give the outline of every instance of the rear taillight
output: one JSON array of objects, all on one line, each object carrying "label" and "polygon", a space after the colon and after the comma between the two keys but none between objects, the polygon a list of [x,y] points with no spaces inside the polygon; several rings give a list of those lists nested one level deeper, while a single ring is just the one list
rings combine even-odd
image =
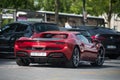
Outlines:
[{"label": "rear taillight", "polygon": [[94,36],[91,36],[92,41],[93,40],[97,39],[96,38],[95,34]]},{"label": "rear taillight", "polygon": [[18,46],[16,43],[14,46],[15,49],[19,47]]}]

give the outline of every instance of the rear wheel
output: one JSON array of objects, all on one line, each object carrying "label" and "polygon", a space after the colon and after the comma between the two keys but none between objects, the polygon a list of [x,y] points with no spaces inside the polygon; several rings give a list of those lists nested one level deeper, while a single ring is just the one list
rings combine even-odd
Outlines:
[{"label": "rear wheel", "polygon": [[71,58],[66,64],[67,67],[76,68],[79,66],[80,57],[80,53],[78,48],[76,46],[73,51],[72,57]]},{"label": "rear wheel", "polygon": [[99,51],[99,53],[95,62],[91,63],[92,66],[102,66],[104,62],[105,54],[104,49],[101,48]]},{"label": "rear wheel", "polygon": [[22,66],[29,66],[30,63],[28,59],[18,58],[16,60],[17,65]]}]

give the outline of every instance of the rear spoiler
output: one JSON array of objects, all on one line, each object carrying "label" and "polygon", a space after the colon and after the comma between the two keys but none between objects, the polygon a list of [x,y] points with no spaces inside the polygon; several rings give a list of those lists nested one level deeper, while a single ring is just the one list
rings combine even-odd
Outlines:
[{"label": "rear spoiler", "polygon": [[33,38],[33,40],[37,40],[44,41],[50,41],[57,40],[61,40],[61,38]]}]

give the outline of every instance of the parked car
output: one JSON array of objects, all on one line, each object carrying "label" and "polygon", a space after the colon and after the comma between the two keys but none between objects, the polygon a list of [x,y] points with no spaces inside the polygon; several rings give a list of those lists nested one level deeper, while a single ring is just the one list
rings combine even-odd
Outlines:
[{"label": "parked car", "polygon": [[76,28],[73,28],[65,30],[68,31],[75,31],[79,32],[86,37],[89,41],[90,43],[91,41],[91,34],[85,29]]},{"label": "parked car", "polygon": [[56,24],[52,23],[38,22],[25,21],[21,21],[19,22],[15,22],[8,24],[5,26],[1,28],[0,35],[0,56],[5,57],[12,57],[10,56],[14,57],[14,52],[13,54],[14,50],[14,44],[16,40],[17,39],[23,36],[26,37],[32,37],[30,36],[36,33],[47,31],[56,30],[54,31],[59,30],[58,26]]},{"label": "parked car", "polygon": [[89,41],[90,43],[91,41],[91,36],[89,32],[85,29],[83,28],[84,29],[78,28],[71,28],[59,27],[59,30],[62,31],[74,31],[79,32],[86,37]]},{"label": "parked car", "polygon": [[119,32],[116,31],[108,28],[103,27],[89,26],[80,26],[80,27],[68,29],[66,28],[60,28],[60,30],[66,31],[64,30],[69,31],[76,31],[81,32],[84,36],[88,38],[90,42],[93,40],[97,39],[97,40],[101,41],[101,42],[104,46],[106,51],[104,52],[106,52],[105,56],[110,58],[111,59],[115,59],[119,57],[120,55],[120,36]]},{"label": "parked car", "polygon": [[88,30],[91,35],[92,40],[96,39],[100,41],[102,41],[100,42],[104,45],[106,52],[106,57],[109,57],[111,59],[115,59],[119,57],[120,55],[120,34],[119,34],[115,31],[111,29],[103,28],[96,28],[94,29]]},{"label": "parked car", "polygon": [[[86,30],[83,32],[87,33],[82,35],[84,35],[88,38],[90,39],[88,40],[93,40],[97,39],[97,40],[101,41],[101,42],[103,45],[105,49],[106,54],[105,55],[105,56],[110,58],[111,59],[115,59],[119,57],[120,55],[120,34],[119,34],[114,30],[108,28],[91,26],[80,26],[79,29],[76,30],[76,31],[80,31],[81,33],[81,29],[82,29]],[[74,32],[75,30],[76,29],[71,29],[71,32],[73,30]],[[89,33],[89,34],[87,37],[86,34]]]},{"label": "parked car", "polygon": [[58,63],[62,63],[61,65],[65,64],[67,67],[71,67],[75,68],[78,67],[79,63],[79,62],[83,61],[87,61],[91,63],[91,65],[96,66],[102,66],[104,62],[104,56],[105,52],[104,48],[101,43],[98,42],[100,41],[95,41],[92,43],[89,42],[87,38],[85,38],[82,34],[78,32],[60,31],[46,31],[48,32],[44,32],[37,34],[34,35],[30,38],[26,37],[22,37],[15,42],[14,52],[17,59],[16,58],[16,63],[20,66],[29,66],[30,63],[50,63],[54,64]]}]

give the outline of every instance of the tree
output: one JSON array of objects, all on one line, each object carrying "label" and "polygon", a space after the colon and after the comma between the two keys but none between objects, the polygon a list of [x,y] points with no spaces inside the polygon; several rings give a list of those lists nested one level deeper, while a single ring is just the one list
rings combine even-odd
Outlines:
[{"label": "tree", "polygon": [[70,11],[73,13],[78,14],[82,14],[82,0],[74,0],[70,3],[72,3],[70,7]]},{"label": "tree", "polygon": [[[120,16],[120,6],[119,3],[120,5],[120,0],[86,0],[86,10],[88,14],[97,16],[105,14],[104,15],[104,16],[107,22],[108,22],[108,26],[110,27],[111,17],[112,19],[113,14],[119,14],[118,16]],[[37,10],[55,11],[56,10],[55,1],[57,0],[1,0],[0,3],[0,7],[3,8],[7,8],[22,9]],[[82,13],[83,9],[82,11],[83,4],[82,0],[59,0],[59,9],[58,7],[59,11],[59,12],[72,13],[78,14],[82,14],[83,12]],[[36,1],[36,5],[35,3]]]},{"label": "tree", "polygon": [[7,8],[20,9],[27,9],[34,10],[34,0],[4,0],[0,1],[1,8]]},{"label": "tree", "polygon": [[36,10],[40,10],[44,9],[44,0],[35,0],[34,4],[35,2],[34,6]]},{"label": "tree", "polygon": [[[46,0],[36,0],[38,3],[36,6],[39,11],[41,8],[47,11],[55,11],[56,7],[55,6],[55,1],[57,0],[48,0],[50,1]],[[72,0],[61,0],[57,1],[59,2],[59,12],[62,12],[71,13],[70,7],[71,7],[72,2],[75,2]]]},{"label": "tree", "polygon": [[87,10],[88,14],[99,16],[100,15],[104,15],[105,18],[108,23],[108,27],[110,28],[111,24],[110,26],[111,19],[114,13],[115,14],[119,14],[120,12],[120,8],[119,10],[120,6],[119,3],[120,5],[120,0],[87,0]]},{"label": "tree", "polygon": [[59,0],[55,0],[55,20],[56,24],[58,24],[59,18]]}]

